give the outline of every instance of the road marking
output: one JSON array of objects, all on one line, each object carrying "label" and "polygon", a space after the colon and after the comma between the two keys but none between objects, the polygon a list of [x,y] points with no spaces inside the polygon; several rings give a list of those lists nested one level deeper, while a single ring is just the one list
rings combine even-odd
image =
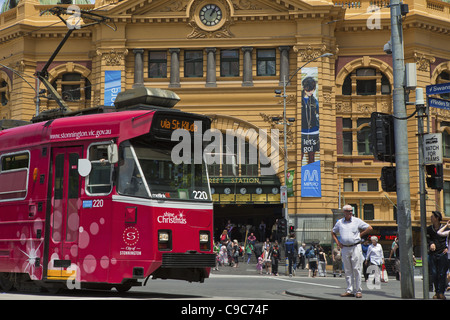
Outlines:
[{"label": "road marking", "polygon": [[316,286],[319,286],[332,288],[336,288],[338,289],[342,287],[337,286],[329,285],[314,283],[299,281],[287,279],[280,278],[274,277],[270,278],[266,278],[269,279],[277,280],[281,281],[292,282],[298,284],[304,284]]},{"label": "road marking", "polygon": [[220,274],[222,275],[216,274],[212,274],[211,273],[210,278],[240,278],[238,277],[247,278],[272,279],[282,281],[290,282],[298,284],[304,284],[323,287],[334,288],[338,289],[342,287],[336,286],[323,284],[307,282],[294,280],[295,279],[286,279],[279,277],[270,276],[252,275],[240,275]]}]

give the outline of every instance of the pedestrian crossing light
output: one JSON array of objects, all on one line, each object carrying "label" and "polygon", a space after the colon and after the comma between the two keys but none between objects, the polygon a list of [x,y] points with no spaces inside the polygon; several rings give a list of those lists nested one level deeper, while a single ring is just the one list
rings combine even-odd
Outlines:
[{"label": "pedestrian crossing light", "polygon": [[394,167],[383,167],[381,173],[381,183],[383,191],[388,192],[396,192],[396,168]]},{"label": "pedestrian crossing light", "polygon": [[428,188],[434,189],[439,191],[443,189],[443,165],[441,164],[432,164],[430,165],[426,165],[426,170],[427,176],[426,180]]},{"label": "pedestrian crossing light", "polygon": [[391,115],[377,112],[371,113],[371,122],[370,129],[371,127],[370,146],[373,154],[375,158],[381,161],[391,162],[391,163],[395,162],[395,148],[394,129],[393,116]]},{"label": "pedestrian crossing light", "polygon": [[284,218],[282,218],[278,220],[278,231],[281,235],[282,237],[286,236],[287,232],[287,220]]}]

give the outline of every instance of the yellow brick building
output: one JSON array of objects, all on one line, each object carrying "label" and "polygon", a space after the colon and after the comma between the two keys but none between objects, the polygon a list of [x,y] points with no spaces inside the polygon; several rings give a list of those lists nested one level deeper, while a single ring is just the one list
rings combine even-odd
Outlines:
[{"label": "yellow brick building", "polygon": [[[211,182],[214,192],[217,233],[229,219],[236,224],[258,226],[262,219],[267,223],[267,236],[276,218],[282,218],[279,189],[284,183],[284,160],[287,155],[288,170],[294,171],[293,196],[289,198],[289,223],[294,226],[300,241],[330,243],[329,231],[334,219],[333,212],[345,203],[354,205],[358,216],[370,223],[383,240],[390,242],[396,229],[396,194],[383,192],[380,177],[381,168],[389,164],[374,160],[369,147],[369,120],[372,112],[392,113],[393,58],[383,51],[383,46],[390,38],[390,13],[387,1],[271,0],[98,0],[92,4],[79,2],[76,7],[109,17],[109,22],[75,30],[49,69],[49,78],[72,110],[105,104],[105,75],[110,71],[120,71],[121,91],[142,85],[173,90],[182,98],[177,107],[185,111],[207,114],[212,117],[214,127],[225,133],[228,128],[237,131],[279,129],[279,162],[274,175],[261,175],[262,166],[245,163],[250,156],[244,152],[237,152],[241,163],[235,176],[229,164],[211,166]],[[0,91],[1,95],[0,118],[28,120],[37,113],[57,106],[54,100],[43,98],[36,104],[37,83],[34,74],[41,69],[69,29],[55,16],[49,13],[53,1],[23,0],[8,0],[0,16]],[[416,63],[418,87],[450,81],[450,3],[437,0],[405,0],[410,12],[403,19],[405,62]],[[413,117],[408,123],[408,139],[410,160],[412,223],[414,229],[419,226],[419,199],[417,121]],[[431,132],[443,132],[445,176],[450,177],[450,112],[442,109],[431,109]],[[438,208],[450,217],[450,178],[441,193],[428,189],[427,210]],[[291,119],[287,132],[287,153],[283,146],[283,126],[273,119],[282,116],[284,100],[274,90],[283,90],[283,80],[295,74],[286,87],[286,116]],[[303,80],[309,77],[315,79],[314,100],[302,97]],[[312,171],[305,177],[316,189],[308,194],[301,173],[311,163],[317,163],[320,176]],[[317,130],[306,133],[305,127],[316,120]],[[303,109],[302,101],[309,101],[309,109]],[[333,53],[331,57],[318,58],[325,53]],[[317,102],[318,109],[311,108],[311,101]],[[414,106],[408,106],[408,115],[414,111]],[[302,142],[302,132],[310,138]],[[419,239],[415,231],[415,246]],[[416,99],[412,91],[410,101]],[[73,13],[64,18],[73,18]]]}]

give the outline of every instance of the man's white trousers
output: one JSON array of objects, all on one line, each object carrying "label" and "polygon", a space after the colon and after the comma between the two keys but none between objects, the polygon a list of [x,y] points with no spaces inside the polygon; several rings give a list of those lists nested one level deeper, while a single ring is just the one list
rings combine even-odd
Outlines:
[{"label": "man's white trousers", "polygon": [[343,247],[341,251],[344,268],[347,287],[346,292],[355,294],[359,292],[362,293],[361,281],[363,258],[361,246],[360,244],[350,247]]}]

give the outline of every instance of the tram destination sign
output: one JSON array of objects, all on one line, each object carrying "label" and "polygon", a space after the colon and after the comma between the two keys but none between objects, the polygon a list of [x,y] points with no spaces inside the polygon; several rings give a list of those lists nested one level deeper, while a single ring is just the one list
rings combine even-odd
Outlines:
[{"label": "tram destination sign", "polygon": [[442,133],[433,133],[431,134],[425,134],[423,137],[423,143],[424,161],[426,165],[433,164],[441,164],[443,161],[442,138]]}]

